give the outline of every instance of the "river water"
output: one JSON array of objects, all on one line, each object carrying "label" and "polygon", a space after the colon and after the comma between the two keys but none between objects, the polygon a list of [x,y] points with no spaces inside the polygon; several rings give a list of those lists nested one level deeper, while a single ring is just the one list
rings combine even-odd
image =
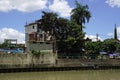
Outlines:
[{"label": "river water", "polygon": [[0,80],[120,80],[120,70],[82,70],[80,71],[57,71],[53,72],[55,71],[49,72],[28,72],[12,73],[0,73]]}]

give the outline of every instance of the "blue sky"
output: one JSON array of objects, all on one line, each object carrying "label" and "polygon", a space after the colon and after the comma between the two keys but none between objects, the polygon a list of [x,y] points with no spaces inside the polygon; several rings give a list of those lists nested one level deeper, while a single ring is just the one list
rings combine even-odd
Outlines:
[{"label": "blue sky", "polygon": [[[0,38],[0,42],[4,42],[2,41],[6,38],[17,38],[19,43],[24,43],[24,35],[25,31],[24,30],[24,25],[27,23],[33,22],[36,20],[41,18],[41,11],[52,11],[58,13],[60,17],[69,18],[71,10],[75,7],[74,2],[76,0],[0,0],[0,34],[1,34]],[[83,4],[83,5],[87,4],[92,15],[92,17],[90,20],[90,22],[85,24],[86,28],[84,29],[86,33],[86,36],[94,40],[96,39],[96,34],[99,34],[99,38],[103,40],[107,38],[112,38],[113,36],[114,28],[116,23],[117,30],[118,32],[118,36],[120,39],[120,0],[79,0],[77,1]]]}]

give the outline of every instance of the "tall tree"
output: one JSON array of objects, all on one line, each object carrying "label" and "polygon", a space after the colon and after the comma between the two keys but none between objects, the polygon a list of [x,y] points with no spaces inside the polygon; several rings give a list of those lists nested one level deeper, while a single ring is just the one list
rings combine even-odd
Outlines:
[{"label": "tall tree", "polygon": [[64,18],[61,18],[61,17],[57,19],[56,26],[56,38],[60,40],[61,42],[61,40],[65,40],[67,37],[69,30],[69,20]]},{"label": "tall tree", "polygon": [[87,9],[89,9],[88,5],[84,5],[86,6],[80,4],[80,2],[79,4],[77,0],[75,1],[76,7],[77,8],[74,8],[71,12],[71,20],[74,21],[79,25],[80,25],[81,29],[80,27],[80,30],[83,31],[83,24],[87,23],[86,22],[86,21],[89,22],[90,17],[91,19],[91,14],[89,10]]},{"label": "tall tree", "polygon": [[67,40],[70,44],[72,49],[70,50],[74,50],[71,52],[76,52],[74,51],[79,52],[81,51],[81,50],[84,46],[84,39],[85,33],[81,31],[79,31],[80,29],[79,25],[72,21],[70,23],[70,29],[69,34]]},{"label": "tall tree", "polygon": [[68,31],[68,24],[69,20],[64,18],[62,18],[60,17],[59,19],[56,13],[50,12],[44,12],[43,10],[42,14],[43,12],[42,20],[41,18],[41,23],[42,29],[46,31],[46,32],[49,31],[50,33],[51,34],[55,36],[55,38],[61,40],[59,39],[64,39],[64,38],[66,35]]},{"label": "tall tree", "polygon": [[56,51],[56,40],[54,39],[56,39],[55,35],[56,25],[57,18],[57,14],[52,12],[48,12],[42,11],[43,15],[41,21],[41,26],[44,31],[47,32],[49,31],[49,34],[52,35],[53,45],[53,53],[57,52]]},{"label": "tall tree", "polygon": [[56,26],[55,25],[57,18],[57,14],[52,12],[48,12],[42,11],[43,15],[41,21],[42,30],[43,28],[45,31],[49,31],[51,35],[52,34],[53,36],[54,31]]},{"label": "tall tree", "polygon": [[117,35],[117,30],[116,25],[115,23],[114,35],[114,39],[118,40]]}]

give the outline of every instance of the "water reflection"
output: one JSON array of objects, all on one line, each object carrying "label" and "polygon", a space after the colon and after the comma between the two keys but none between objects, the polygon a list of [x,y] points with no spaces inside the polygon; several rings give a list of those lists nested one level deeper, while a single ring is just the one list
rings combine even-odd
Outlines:
[{"label": "water reflection", "polygon": [[120,76],[120,70],[86,70],[82,71],[60,71],[56,72],[58,71],[54,72],[30,72],[14,73],[0,73],[0,80],[119,80]]}]

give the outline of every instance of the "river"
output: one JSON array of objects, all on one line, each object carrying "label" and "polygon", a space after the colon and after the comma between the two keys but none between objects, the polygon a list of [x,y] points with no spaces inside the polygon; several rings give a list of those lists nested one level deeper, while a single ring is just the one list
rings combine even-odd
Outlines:
[{"label": "river", "polygon": [[0,73],[0,80],[120,80],[120,70],[81,70],[79,71],[57,71],[53,72],[55,71],[49,72],[28,72],[12,73]]}]

